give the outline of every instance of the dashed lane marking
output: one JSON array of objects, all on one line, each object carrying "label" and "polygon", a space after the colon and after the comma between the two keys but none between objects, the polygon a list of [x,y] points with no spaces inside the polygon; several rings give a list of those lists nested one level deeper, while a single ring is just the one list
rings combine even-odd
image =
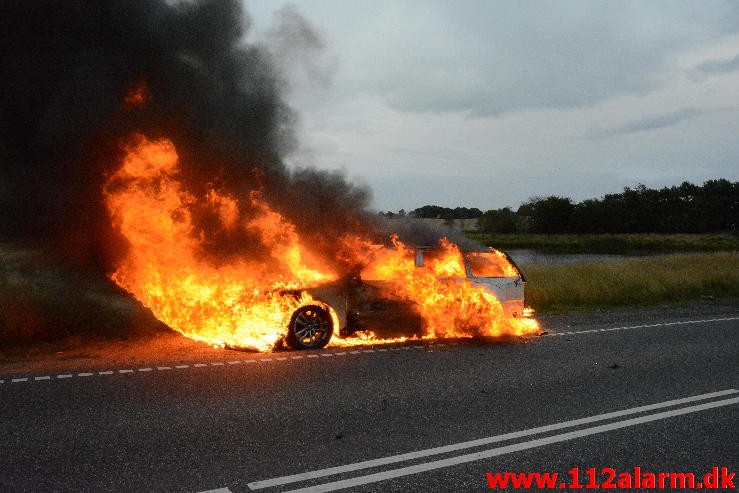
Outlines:
[{"label": "dashed lane marking", "polygon": [[544,334],[540,337],[551,337],[582,334],[602,332],[606,332],[626,330],[663,327],[686,325],[708,323],[731,321],[739,320],[739,317],[724,317],[726,318],[721,318],[697,320],[693,320],[647,324],[628,326],[624,326],[576,331],[554,332]]},{"label": "dashed lane marking", "polygon": [[[371,348],[316,354],[268,357],[222,362],[183,364],[171,366],[144,367],[136,369],[125,369],[98,371],[97,373],[90,372],[20,377],[5,377],[0,380],[0,384],[15,383],[90,377],[94,375],[105,376],[120,374],[147,373],[157,371],[168,371],[174,369],[203,368],[211,366],[215,367],[229,365],[265,363],[277,361],[281,362],[293,360],[328,358],[339,356],[406,351],[417,349],[423,350],[436,348],[458,346],[460,342],[447,342],[428,345],[418,345],[387,348]],[[739,320],[739,316],[718,318],[657,323],[603,328],[575,331],[554,332],[541,335],[543,337],[552,337],[626,330],[714,323]]]}]

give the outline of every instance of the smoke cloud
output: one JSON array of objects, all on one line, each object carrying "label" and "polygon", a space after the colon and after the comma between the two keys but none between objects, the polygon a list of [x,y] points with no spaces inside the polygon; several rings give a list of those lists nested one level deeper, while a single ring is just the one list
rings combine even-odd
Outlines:
[{"label": "smoke cloud", "polygon": [[[79,0],[28,2],[20,0],[1,3],[0,26],[4,41],[0,50],[0,63],[3,68],[0,89],[0,233],[4,239],[26,240],[77,248],[86,255],[105,257],[115,240],[101,202],[101,188],[107,176],[120,164],[121,143],[133,133],[142,133],[151,139],[166,137],[173,141],[178,151],[183,182],[195,193],[214,185],[239,197],[258,189],[273,206],[294,222],[299,231],[319,249],[331,248],[332,232],[367,229],[372,222],[368,212],[369,190],[350,184],[342,175],[313,169],[289,170],[280,158],[295,146],[293,128],[296,118],[282,97],[284,85],[267,48],[243,43],[251,23],[237,0],[212,0],[170,3],[154,0],[117,0],[94,2]],[[205,212],[197,220],[198,233],[214,236],[208,243],[220,254],[258,254],[259,243],[242,231],[228,238]],[[122,101],[137,85],[146,85],[147,102],[131,109]],[[246,217],[254,213],[245,199],[240,212]],[[302,23],[301,36],[310,38],[309,25]]]},{"label": "smoke cloud", "polygon": [[[0,65],[3,69],[0,85],[0,239],[50,245],[55,252],[76,253],[76,259],[108,269],[126,245],[112,229],[100,194],[104,183],[121,163],[123,143],[137,132],[151,139],[169,138],[180,156],[181,181],[194,196],[203,197],[210,186],[241,198],[238,211],[245,220],[258,213],[248,199],[249,191],[258,190],[269,203],[295,225],[302,239],[329,262],[333,261],[337,238],[348,231],[374,238],[387,231],[369,209],[370,190],[350,183],[342,174],[310,168],[290,169],[281,158],[296,147],[293,129],[297,118],[283,98],[286,82],[276,57],[296,52],[287,48],[291,39],[305,44],[308,52],[320,52],[323,42],[294,10],[282,11],[266,41],[276,46],[245,43],[251,22],[238,0],[204,0],[188,2],[167,2],[159,0],[47,0],[43,1],[7,0],[0,4]],[[246,255],[256,258],[266,254],[260,242],[245,229],[224,229],[209,208],[194,208],[195,233],[204,239],[204,255],[218,259]],[[409,227],[400,232],[402,239],[428,245],[432,232]],[[124,101],[136,88],[143,88],[144,104],[133,107]],[[315,79],[330,81],[330,71],[315,70]]]}]

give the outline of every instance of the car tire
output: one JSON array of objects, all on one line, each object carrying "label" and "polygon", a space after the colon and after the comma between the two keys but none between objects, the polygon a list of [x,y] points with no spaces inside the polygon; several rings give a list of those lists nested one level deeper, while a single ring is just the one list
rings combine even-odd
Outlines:
[{"label": "car tire", "polygon": [[333,332],[333,325],[331,316],[327,308],[317,305],[312,304],[299,307],[292,315],[285,340],[288,346],[294,349],[319,349],[324,347],[328,344]]}]

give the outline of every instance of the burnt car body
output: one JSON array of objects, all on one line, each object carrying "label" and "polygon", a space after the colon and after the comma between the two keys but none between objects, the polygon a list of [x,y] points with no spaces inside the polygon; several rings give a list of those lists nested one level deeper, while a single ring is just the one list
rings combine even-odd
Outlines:
[{"label": "burnt car body", "polygon": [[[393,280],[362,279],[359,275],[354,275],[339,280],[298,290],[284,291],[283,295],[298,297],[307,292],[313,301],[299,307],[292,314],[284,341],[292,349],[317,349],[325,346],[335,332],[341,337],[347,337],[360,331],[370,330],[377,336],[382,338],[419,336],[423,334],[423,323],[418,304],[404,297],[396,295],[391,288]],[[462,252],[466,277],[452,277],[439,279],[443,282],[469,282],[486,290],[499,300],[507,317],[524,317],[524,299],[525,279],[513,261],[504,252],[490,251]],[[435,250],[431,248],[416,248],[414,259],[408,260],[415,263],[415,268],[424,268],[426,259],[434,255]],[[503,269],[491,267],[491,263],[484,260],[494,253],[504,258],[511,267],[506,275]]]}]

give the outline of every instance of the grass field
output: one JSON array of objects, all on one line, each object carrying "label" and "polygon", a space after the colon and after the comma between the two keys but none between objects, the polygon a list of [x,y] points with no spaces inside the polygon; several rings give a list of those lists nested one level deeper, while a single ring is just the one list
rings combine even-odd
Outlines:
[{"label": "grass field", "polygon": [[739,297],[739,252],[712,252],[653,256],[609,262],[585,262],[563,265],[520,265],[527,279],[526,302],[540,313],[549,313],[573,310],[595,310],[628,306],[642,306],[696,300],[707,297],[714,298]]},{"label": "grass field", "polygon": [[739,251],[739,235],[725,233],[707,234],[622,234],[583,235],[566,234],[558,235],[524,234],[518,235],[504,234],[467,233],[467,236],[486,245],[501,249],[535,249],[563,253],[601,253],[624,254],[694,252]]},{"label": "grass field", "polygon": [[39,253],[0,244],[0,346],[33,342],[53,341],[72,336],[80,338],[107,337],[126,337],[138,330],[147,330],[156,322],[150,314],[123,294],[120,290],[98,273],[86,272],[76,269],[66,269],[50,264]]}]

